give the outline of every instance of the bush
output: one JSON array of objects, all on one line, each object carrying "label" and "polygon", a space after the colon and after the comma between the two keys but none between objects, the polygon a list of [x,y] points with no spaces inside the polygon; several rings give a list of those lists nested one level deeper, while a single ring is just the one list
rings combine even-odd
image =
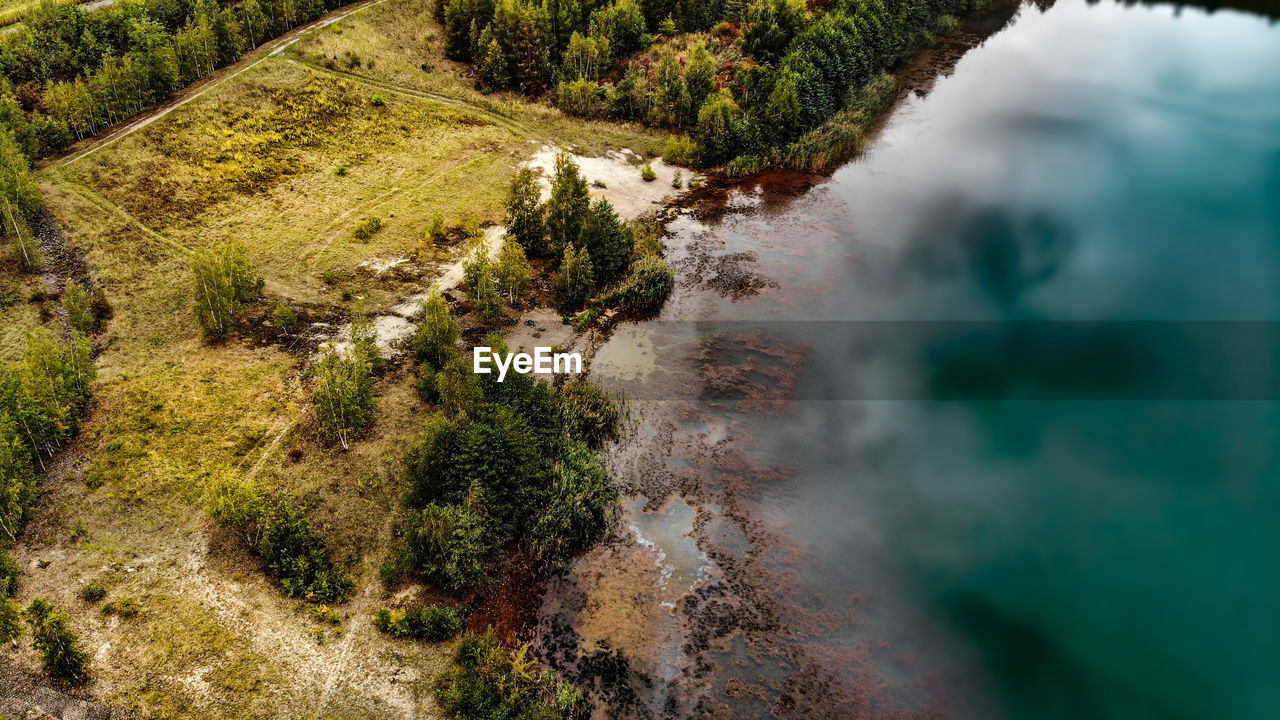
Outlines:
[{"label": "bush", "polygon": [[618,494],[599,460],[584,443],[572,442],[554,467],[555,480],[549,496],[550,501],[531,531],[532,544],[538,556],[546,560],[556,560],[566,558],[574,552],[587,547],[602,535],[608,524],[611,510],[618,500]]},{"label": "bush", "polygon": [[438,372],[429,365],[424,364],[419,367],[414,387],[419,397],[424,401],[433,405],[440,405],[440,393],[438,381]]},{"label": "bush", "polygon": [[376,401],[373,392],[373,381],[368,360],[363,354],[355,351],[341,352],[328,345],[316,369],[316,384],[312,397],[321,435],[328,440],[340,442],[344,449],[349,449],[349,439],[369,425],[373,418]]},{"label": "bush", "polygon": [[622,417],[622,402],[614,393],[579,376],[571,379],[563,384],[556,395],[561,409],[561,422],[564,429],[572,439],[585,443],[592,449],[600,448],[605,442],[617,439],[620,433]]},{"label": "bush", "polygon": [[303,509],[295,504],[289,496],[280,493],[271,501],[254,482],[225,477],[214,481],[211,488],[213,496],[209,512],[212,519],[220,525],[237,533],[251,551],[261,557],[269,570],[279,578],[287,595],[315,602],[331,602],[341,600],[350,592],[351,582],[333,567],[324,538],[310,526]]},{"label": "bush", "polygon": [[558,86],[558,107],[566,114],[579,117],[593,117],[599,113],[600,90],[595,82],[584,77],[571,81],[561,81]]},{"label": "bush", "polygon": [[646,254],[635,261],[627,278],[605,298],[605,303],[627,312],[639,313],[657,310],[669,295],[674,286],[674,273],[666,262],[656,255]]},{"label": "bush", "polygon": [[89,297],[83,286],[74,280],[67,280],[61,300],[68,324],[74,329],[87,335],[93,333],[97,328],[98,323],[92,309]]},{"label": "bush", "polygon": [[374,94],[370,99],[370,104],[375,107],[381,107],[385,106],[386,102],[384,97],[380,94]]},{"label": "bush", "polygon": [[483,559],[489,552],[483,520],[480,516],[460,506],[445,506],[430,504],[421,510],[411,513],[406,520],[401,535],[402,541],[398,566],[399,570],[424,580],[456,590],[465,590],[481,585],[486,576]]},{"label": "bush", "polygon": [[650,162],[646,161],[641,170],[641,177],[646,182],[651,182],[656,180],[656,174],[652,167]]},{"label": "bush", "polygon": [[529,648],[527,644],[516,651],[507,651],[494,637],[491,629],[486,635],[467,634],[457,644],[453,667],[436,677],[436,699],[446,711],[463,720],[502,718],[526,720],[584,720],[589,712],[589,707],[581,692],[552,671],[539,671],[535,661],[529,657]]},{"label": "bush", "polygon": [[695,141],[687,135],[680,135],[667,138],[664,155],[664,161],[669,164],[690,165],[695,161],[697,154],[697,147]]},{"label": "bush", "polygon": [[80,598],[86,602],[95,602],[102,599],[106,594],[106,588],[100,583],[95,581],[87,584],[82,587],[80,593]]},{"label": "bush", "polygon": [[762,161],[759,157],[751,155],[741,155],[729,162],[725,169],[725,175],[729,177],[744,177],[758,171],[764,165]]},{"label": "bush", "polygon": [[0,547],[0,598],[12,596],[16,592],[18,577],[20,573],[20,567],[16,561],[12,558],[4,547]]},{"label": "bush", "polygon": [[130,619],[137,616],[141,610],[136,601],[129,597],[125,597],[106,604],[102,607],[100,611],[102,615],[115,615],[122,619]]},{"label": "bush", "polygon": [[69,626],[69,619],[65,612],[54,608],[42,598],[36,598],[26,610],[26,619],[32,630],[33,644],[41,656],[45,672],[54,679],[73,685],[82,684],[87,678],[87,656],[81,647],[79,637]]},{"label": "bush", "polygon": [[672,187],[676,189],[681,189],[683,185],[683,177],[681,171],[677,170],[674,174],[672,182]]},{"label": "bush", "polygon": [[20,638],[23,631],[22,622],[22,609],[19,604],[6,596],[0,595],[0,644],[15,643]]},{"label": "bush", "polygon": [[356,226],[353,232],[354,237],[359,240],[366,241],[383,228],[382,221],[377,217],[369,217],[360,221]]},{"label": "bush", "polygon": [[443,368],[452,358],[457,356],[456,344],[461,335],[459,323],[454,318],[438,287],[433,286],[420,309],[413,344],[417,360],[437,369]]},{"label": "bush", "polygon": [[586,247],[576,251],[573,245],[569,244],[565,249],[560,268],[552,281],[558,308],[563,312],[573,311],[582,307],[590,297],[594,283],[592,263]]},{"label": "bush", "polygon": [[297,328],[298,320],[298,316],[295,310],[286,304],[280,303],[275,308],[272,314],[274,324],[281,329],[287,332],[292,332]]},{"label": "bush", "polygon": [[374,613],[374,624],[380,631],[396,636],[439,642],[452,638],[462,630],[463,620],[458,610],[444,605],[430,605],[407,611],[380,609]]},{"label": "bush", "polygon": [[208,250],[197,251],[192,258],[191,265],[193,277],[194,305],[195,314],[207,337],[218,338],[233,329],[235,316],[245,304],[261,297],[264,282],[249,259],[245,247],[238,243],[227,243]]}]

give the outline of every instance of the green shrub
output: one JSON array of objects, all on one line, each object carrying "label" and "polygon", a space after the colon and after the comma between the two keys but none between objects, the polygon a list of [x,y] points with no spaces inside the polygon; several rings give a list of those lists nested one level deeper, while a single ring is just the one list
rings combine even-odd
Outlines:
[{"label": "green shrub", "polygon": [[400,571],[455,590],[464,590],[481,585],[486,577],[483,559],[489,552],[483,518],[459,506],[443,506],[431,504],[418,511],[410,513],[402,528],[399,567]]},{"label": "green shrub", "polygon": [[375,107],[381,107],[385,106],[386,102],[385,98],[380,94],[374,94],[370,99],[370,104]]},{"label": "green shrub", "polygon": [[98,322],[93,312],[88,294],[82,285],[73,279],[66,282],[61,300],[68,324],[74,329],[87,335],[93,333],[97,328]]},{"label": "green shrub", "polygon": [[81,588],[80,595],[81,599],[87,602],[95,602],[102,599],[106,594],[106,588],[100,583],[95,581],[86,584]]},{"label": "green shrub", "polygon": [[537,555],[545,560],[556,560],[569,557],[572,553],[587,547],[602,535],[608,524],[611,511],[618,500],[618,494],[598,458],[583,442],[570,442],[554,469],[554,483],[548,495],[549,501],[531,531],[531,543]]},{"label": "green shrub", "polygon": [[69,619],[66,613],[53,607],[41,598],[36,598],[26,610],[26,619],[32,630],[33,644],[40,655],[45,672],[54,679],[73,685],[82,684],[88,677],[87,656],[81,646],[79,637],[69,626]]},{"label": "green shrub", "polygon": [[641,177],[646,182],[651,182],[656,180],[656,174],[652,167],[650,162],[645,162],[641,170]]},{"label": "green shrub", "polygon": [[4,547],[0,547],[0,597],[9,597],[16,593],[17,586],[17,582],[20,572],[20,567]]},{"label": "green shrub", "polygon": [[22,609],[20,605],[8,597],[0,595],[0,644],[14,644],[21,636],[23,631],[22,620]]},{"label": "green shrub", "polygon": [[729,177],[744,177],[760,170],[764,166],[763,162],[759,157],[751,155],[741,155],[729,162],[725,169],[725,175]]},{"label": "green shrub", "polygon": [[696,143],[689,135],[670,136],[666,142],[665,150],[663,154],[664,160],[667,164],[689,165],[696,161],[697,149]]},{"label": "green shrub", "polygon": [[453,666],[436,678],[435,689],[437,700],[447,712],[464,720],[499,718],[515,720],[585,720],[590,709],[581,692],[554,672],[539,670],[535,661],[529,657],[529,646],[525,645],[516,651],[509,651],[496,641],[491,630],[484,635],[467,634],[457,644]]},{"label": "green shrub", "polygon": [[208,250],[196,251],[191,261],[196,316],[207,337],[218,338],[233,329],[236,315],[245,304],[261,297],[264,282],[251,261],[244,246],[238,243],[226,243]]},{"label": "green shrub", "polygon": [[350,439],[369,425],[373,419],[376,401],[373,391],[373,380],[369,363],[365,354],[357,351],[341,352],[329,345],[324,351],[316,369],[316,383],[312,399],[321,435],[328,440],[340,442],[344,449],[349,448]]},{"label": "green shrub", "polygon": [[438,372],[428,364],[419,365],[414,387],[419,397],[424,401],[433,405],[440,405],[440,394],[438,382]]},{"label": "green shrub", "polygon": [[444,605],[430,605],[407,611],[380,609],[375,612],[373,618],[375,626],[381,631],[396,636],[439,642],[452,638],[462,629],[463,620],[458,610]]},{"label": "green shrub", "polygon": [[657,310],[669,295],[674,286],[675,276],[669,265],[660,257],[647,253],[635,261],[627,278],[605,298],[606,304],[616,307],[626,312],[641,313]]},{"label": "green shrub", "polygon": [[345,166],[338,166],[335,170],[335,174],[340,177],[344,177],[349,174],[349,169]]},{"label": "green shrub", "polygon": [[272,315],[274,324],[281,329],[287,332],[292,332],[297,328],[298,320],[298,316],[295,310],[285,303],[280,303],[274,309]]},{"label": "green shrub", "polygon": [[437,369],[443,368],[452,358],[457,356],[456,344],[460,337],[460,326],[452,314],[438,287],[433,286],[420,309],[413,344],[417,360]]},{"label": "green shrub", "polygon": [[341,600],[350,592],[351,582],[333,567],[324,538],[310,526],[302,507],[296,505],[288,495],[280,494],[270,500],[255,483],[224,476],[211,484],[212,499],[209,511],[210,517],[220,525],[237,533],[249,549],[263,559],[267,567],[281,582],[287,595],[315,602],[332,602]]},{"label": "green shrub", "polygon": [[561,425],[570,437],[587,445],[592,449],[600,448],[605,442],[617,439],[620,433],[622,424],[622,403],[619,397],[612,392],[580,376],[576,376],[563,384],[556,394],[561,412]]},{"label": "green shrub", "polygon": [[129,597],[124,597],[108,603],[104,604],[101,610],[101,614],[106,615],[115,615],[122,619],[130,619],[137,616],[141,611],[139,606],[135,600]]},{"label": "green shrub", "polygon": [[579,117],[594,117],[598,112],[600,90],[596,83],[584,77],[575,80],[560,82],[557,89],[558,93],[558,107],[566,114]]},{"label": "green shrub", "polygon": [[369,217],[360,221],[356,226],[353,232],[354,238],[364,241],[368,240],[382,229],[383,225],[381,219],[377,217]]},{"label": "green shrub", "polygon": [[677,170],[674,174],[672,182],[672,187],[676,189],[681,189],[683,186],[683,177],[681,171]]}]

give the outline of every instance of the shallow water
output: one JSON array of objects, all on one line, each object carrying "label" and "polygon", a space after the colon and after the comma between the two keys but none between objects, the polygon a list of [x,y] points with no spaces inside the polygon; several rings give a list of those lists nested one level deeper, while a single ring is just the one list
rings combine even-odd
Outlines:
[{"label": "shallow water", "polygon": [[[689,661],[680,678],[649,668],[640,716],[1066,718],[1260,718],[1280,716],[1280,532],[1280,185],[1280,25],[1246,14],[1062,0],[1043,10],[1029,5],[923,96],[905,101],[864,157],[826,178],[776,178],[732,191],[718,210],[676,220],[668,244],[682,280],[657,321],[621,328],[595,358],[592,373],[631,394],[638,438],[613,456],[612,467],[637,495],[658,504],[675,494],[696,509],[697,548],[723,572],[679,601],[661,643],[679,642]],[[669,513],[685,530],[689,514]]]}]

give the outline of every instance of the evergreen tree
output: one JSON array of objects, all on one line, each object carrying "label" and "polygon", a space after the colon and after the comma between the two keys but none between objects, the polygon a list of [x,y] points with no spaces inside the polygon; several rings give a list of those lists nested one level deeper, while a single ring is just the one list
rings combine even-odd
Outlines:
[{"label": "evergreen tree", "polygon": [[69,626],[69,618],[65,612],[54,609],[47,601],[37,597],[26,610],[27,620],[32,629],[33,644],[41,656],[45,672],[55,679],[73,685],[78,685],[87,680],[87,657],[80,644],[79,637]]},{"label": "evergreen tree", "polygon": [[689,105],[695,118],[697,112],[702,106],[714,88],[716,70],[714,60],[702,42],[696,44],[690,53],[690,60],[685,72],[685,85],[689,98]]},{"label": "evergreen tree", "polygon": [[757,0],[747,11],[746,26],[742,39],[743,51],[761,63],[774,64],[781,59],[791,41],[804,26],[809,18],[803,0]]},{"label": "evergreen tree", "polygon": [[619,219],[610,203],[604,198],[598,200],[592,205],[581,234],[581,242],[584,249],[589,253],[593,270],[593,280],[596,285],[605,285],[610,283],[626,269],[634,247],[634,239],[629,229]]}]

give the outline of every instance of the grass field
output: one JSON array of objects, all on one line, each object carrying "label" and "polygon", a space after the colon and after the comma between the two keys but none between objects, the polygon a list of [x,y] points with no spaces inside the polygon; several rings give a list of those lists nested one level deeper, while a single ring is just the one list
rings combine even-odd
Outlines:
[{"label": "grass field", "polygon": [[[27,567],[19,599],[44,596],[69,610],[92,659],[92,693],[156,718],[435,717],[429,680],[444,664],[444,646],[388,639],[372,628],[369,613],[388,602],[377,574],[402,492],[402,456],[427,414],[403,372],[380,379],[377,424],[349,453],[317,440],[306,410],[306,354],[235,336],[214,346],[203,341],[191,311],[189,260],[192,251],[225,240],[243,241],[266,280],[267,308],[280,301],[338,319],[362,303],[374,313],[421,289],[454,248],[437,248],[388,273],[373,272],[364,262],[412,256],[435,212],[450,220],[498,221],[509,175],[545,143],[574,144],[589,152],[660,147],[664,136],[639,127],[577,122],[546,106],[475,92],[427,38],[439,36],[426,1],[387,0],[334,24],[221,84],[158,120],[72,163],[52,165],[37,175],[48,206],[93,268],[115,311],[98,360],[99,380],[94,408],[73,448],[49,474],[42,499],[15,554]],[[207,484],[221,474],[247,475],[303,499],[357,589],[336,626],[314,619],[307,607],[285,597],[252,557],[205,519]],[[54,301],[30,302],[39,280],[15,277],[14,300],[0,302],[0,353],[9,360]],[[105,615],[77,595],[93,579],[109,587],[105,602],[130,597],[142,610],[133,618]],[[378,216],[384,228],[363,242],[352,235],[358,221]],[[358,68],[322,59],[349,48],[363,58]]]}]

